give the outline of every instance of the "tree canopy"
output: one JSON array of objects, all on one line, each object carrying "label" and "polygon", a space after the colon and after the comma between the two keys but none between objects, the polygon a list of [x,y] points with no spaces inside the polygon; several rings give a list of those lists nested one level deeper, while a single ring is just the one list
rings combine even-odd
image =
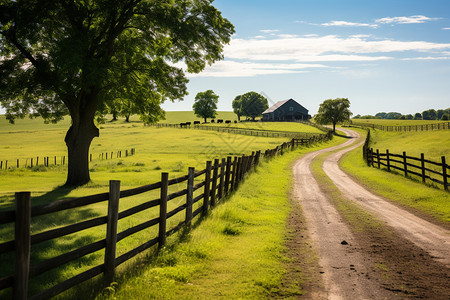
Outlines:
[{"label": "tree canopy", "polygon": [[261,115],[268,107],[268,100],[263,96],[258,93],[254,92],[248,92],[244,94],[237,96],[234,100],[232,104],[234,112],[238,114],[238,117],[243,116],[250,117],[253,121],[257,117]]},{"label": "tree canopy", "polygon": [[118,98],[131,100],[146,123],[154,122],[164,116],[160,104],[167,99],[180,101],[187,93],[187,79],[182,68],[177,63],[184,64],[188,72],[201,72],[205,66],[223,58],[223,46],[230,41],[235,27],[207,0],[132,0],[52,1],[42,0],[28,1],[3,0],[0,5],[0,102],[6,109],[6,117],[12,122],[29,114],[42,116],[46,121],[58,122],[68,113],[73,121],[65,138],[69,157],[67,185],[82,185],[90,180],[88,162],[89,147],[93,138],[100,135],[94,123],[95,114],[104,110],[107,104]]},{"label": "tree canopy", "polygon": [[217,111],[217,105],[219,96],[215,94],[211,89],[206,91],[197,93],[193,107],[195,115],[199,117],[204,118],[205,123],[207,122],[207,118],[214,118],[217,114],[216,109]]},{"label": "tree canopy", "polygon": [[333,127],[333,132],[335,132],[335,127],[338,122],[343,122],[349,120],[352,114],[352,113],[349,109],[350,105],[350,101],[346,98],[338,98],[334,99],[330,99],[326,100],[321,104],[319,108],[318,113],[315,117],[315,119],[319,124],[323,124],[332,123]]}]

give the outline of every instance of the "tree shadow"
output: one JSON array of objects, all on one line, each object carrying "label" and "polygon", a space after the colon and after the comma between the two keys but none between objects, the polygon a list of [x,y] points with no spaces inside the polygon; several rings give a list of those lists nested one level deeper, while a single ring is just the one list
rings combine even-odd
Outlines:
[{"label": "tree shadow", "polygon": [[[99,233],[91,234],[80,233],[82,234],[74,233],[68,235],[31,245],[30,262],[31,269],[36,266],[52,258],[79,248],[92,243],[105,237]],[[105,214],[106,212],[100,212],[91,207],[79,207],[81,208],[70,209],[31,218],[31,235],[77,223]],[[71,273],[77,274],[76,270],[81,266],[90,265],[99,257],[100,253],[94,253],[80,258],[48,271],[29,280],[29,295],[33,295],[67,279]],[[54,189],[42,195],[36,197],[32,197],[31,201],[32,207],[51,203],[65,198],[75,187],[58,186]],[[0,277],[14,274],[14,252],[0,254]],[[1,242],[6,242],[14,239],[14,223],[11,223],[0,226]],[[0,298],[11,296],[12,289],[8,288],[0,291]]]}]

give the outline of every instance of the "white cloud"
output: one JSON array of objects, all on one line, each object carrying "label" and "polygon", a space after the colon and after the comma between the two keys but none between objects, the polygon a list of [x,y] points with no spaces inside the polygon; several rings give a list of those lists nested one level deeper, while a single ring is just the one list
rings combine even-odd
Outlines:
[{"label": "white cloud", "polygon": [[266,29],[264,30],[260,30],[260,32],[267,33],[275,33],[280,31],[277,29]]},{"label": "white cloud", "polygon": [[418,60],[449,60],[450,58],[450,57],[441,56],[437,57],[432,56],[428,56],[426,57],[422,57],[406,58],[401,59],[404,60],[409,61]]},{"label": "white cloud", "polygon": [[278,37],[283,38],[294,38],[298,37],[298,35],[284,34],[279,34]]},{"label": "white cloud", "polygon": [[421,15],[413,15],[415,16],[405,17],[406,16],[398,17],[387,17],[375,20],[375,22],[383,24],[389,24],[393,23],[400,24],[413,24],[424,23],[428,21],[431,21],[439,19],[437,18],[431,18]]},{"label": "white cloud", "polygon": [[324,36],[267,39],[255,40],[233,39],[229,45],[225,47],[224,53],[226,58],[247,60],[254,61],[294,61],[301,62],[324,61],[361,61],[365,60],[370,61],[376,60],[389,59],[385,56],[378,55],[384,53],[411,51],[425,52],[426,51],[448,51],[450,48],[450,44],[425,42],[426,41],[410,41],[380,40],[374,41],[367,38],[359,37],[344,38],[332,35]]},{"label": "white cloud", "polygon": [[330,27],[328,26],[345,27],[366,27],[377,28],[378,26],[377,24],[359,23],[344,21],[333,21],[329,22],[320,24],[323,26]]},{"label": "white cloud", "polygon": [[188,77],[250,77],[260,75],[287,74],[306,72],[307,69],[316,68],[327,68],[327,66],[320,64],[297,64],[281,63],[283,64],[263,63],[239,62],[226,60],[217,62],[211,66],[209,66],[202,72],[198,74],[189,74]]},{"label": "white cloud", "polygon": [[450,27],[445,27],[447,28],[442,28],[442,30],[450,30]]}]

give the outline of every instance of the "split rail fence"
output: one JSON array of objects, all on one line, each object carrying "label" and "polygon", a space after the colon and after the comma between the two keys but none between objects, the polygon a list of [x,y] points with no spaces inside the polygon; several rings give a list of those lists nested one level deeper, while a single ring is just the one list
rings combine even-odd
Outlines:
[{"label": "split rail fence", "polygon": [[[28,158],[16,159],[12,161],[4,160],[0,161],[0,170],[4,169],[5,171],[9,168],[21,168],[19,167],[30,168],[37,167],[41,165],[46,167],[59,165],[64,165],[67,163],[66,156],[56,157],[58,156],[45,156],[41,157],[37,156],[36,158]],[[120,150],[115,152],[103,152],[98,155],[98,159],[106,159],[121,158],[122,156],[127,157],[135,154],[135,148],[131,148],[130,150],[126,150],[124,151]],[[91,161],[93,160],[93,156],[94,155],[90,154],[89,159]]]},{"label": "split rail fence", "polygon": [[363,147],[363,158],[369,166],[381,168],[381,166],[385,167],[388,172],[395,170],[399,171],[407,177],[413,175],[421,178],[421,179],[424,184],[428,180],[443,186],[444,190],[449,191],[450,165],[447,164],[445,156],[441,156],[441,162],[437,162],[425,159],[424,153],[422,153],[420,158],[417,157],[407,156],[405,151],[401,154],[390,153],[387,148],[385,153],[383,153],[378,149],[369,148],[370,140],[370,130],[369,128]]},{"label": "split rail fence", "polygon": [[[161,173],[161,180],[155,183],[126,190],[120,190],[120,181],[110,181],[109,192],[72,199],[65,199],[42,205],[31,206],[30,192],[20,192],[15,194],[15,210],[0,212],[0,224],[11,224],[14,229],[14,239],[0,244],[0,255],[10,253],[14,260],[13,274],[0,278],[0,291],[8,288],[14,299],[47,299],[55,296],[66,290],[101,274],[108,284],[113,280],[117,267],[133,257],[155,245],[160,249],[166,244],[166,238],[184,228],[188,230],[196,216],[205,215],[239,186],[245,175],[260,163],[262,157],[269,158],[300,146],[327,140],[325,135],[314,138],[304,139],[295,139],[261,153],[261,151],[255,152],[248,156],[224,158],[206,162],[206,168],[202,170],[189,169],[188,174],[174,179],[169,179],[169,173]],[[30,255],[37,244],[57,239],[86,229],[106,225],[106,234],[105,238],[38,263],[30,264]],[[29,295],[29,280],[35,277],[62,266],[100,250],[103,251],[103,263],[92,267],[71,278],[56,284],[48,289]],[[36,223],[36,217],[55,213],[106,201],[108,202],[106,215],[63,226],[63,227],[32,234],[31,225]],[[118,242],[130,236],[155,226],[156,235],[137,247],[119,256],[116,255],[116,246]],[[118,232],[118,222],[140,212],[146,211],[153,207],[160,212],[158,216],[150,217],[144,222]],[[119,204],[124,198],[151,191],[158,192],[159,198],[142,203],[119,212]],[[185,187],[178,191],[169,193],[169,187],[173,185],[184,185]],[[171,207],[176,203],[183,203],[168,212],[168,204],[175,199],[179,200],[171,203]],[[168,220],[183,211],[185,216],[179,215],[168,224]]]},{"label": "split rail fence", "polygon": [[431,124],[415,125],[392,126],[364,123],[356,122],[352,121],[352,125],[357,126],[381,130],[391,132],[400,132],[423,131],[446,130],[450,129],[450,122],[438,123]]},{"label": "split rail fence", "polygon": [[300,132],[276,131],[265,130],[259,129],[253,129],[237,128],[221,126],[195,125],[189,126],[189,127],[178,124],[168,124],[158,123],[152,126],[159,128],[165,127],[172,128],[190,128],[202,130],[221,132],[235,134],[239,134],[252,136],[263,137],[275,137],[298,138],[305,138],[316,137],[319,135],[330,135],[329,130],[326,131],[328,132],[323,134]]}]

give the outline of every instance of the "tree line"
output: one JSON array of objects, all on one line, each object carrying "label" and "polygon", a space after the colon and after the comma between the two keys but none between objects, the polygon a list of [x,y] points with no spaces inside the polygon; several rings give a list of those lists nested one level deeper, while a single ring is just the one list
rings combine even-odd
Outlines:
[{"label": "tree line", "polygon": [[398,112],[380,112],[374,115],[357,115],[352,119],[389,119],[412,120],[444,120],[446,121],[450,119],[450,108],[445,109],[440,109],[436,110],[434,109],[430,109],[426,110],[421,113],[415,113],[414,115],[410,114],[404,115]]}]

